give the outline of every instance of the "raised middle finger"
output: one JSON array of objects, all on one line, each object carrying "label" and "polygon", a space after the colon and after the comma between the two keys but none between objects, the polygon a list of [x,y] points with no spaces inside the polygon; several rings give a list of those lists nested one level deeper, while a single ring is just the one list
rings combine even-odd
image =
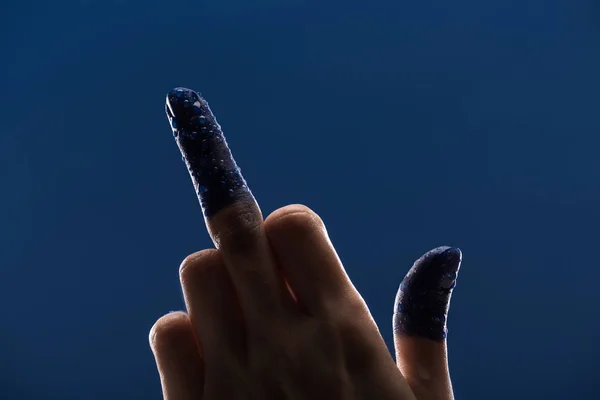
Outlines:
[{"label": "raised middle finger", "polygon": [[[261,211],[230,151],[220,126],[217,122],[205,99],[195,91],[183,88],[176,88],[168,93],[166,103],[167,114],[177,143],[187,166],[196,192],[202,208],[206,225],[215,245],[222,253],[223,258],[237,293],[246,321],[261,325],[267,317],[271,319],[293,303],[282,278],[278,272],[265,235]],[[254,328],[249,324],[248,329]]]}]

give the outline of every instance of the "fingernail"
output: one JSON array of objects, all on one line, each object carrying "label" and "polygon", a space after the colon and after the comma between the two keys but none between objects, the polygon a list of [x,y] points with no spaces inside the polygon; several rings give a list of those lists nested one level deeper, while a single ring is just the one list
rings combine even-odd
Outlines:
[{"label": "fingernail", "polygon": [[394,330],[403,335],[424,337],[436,341],[443,341],[447,335],[447,318],[452,291],[455,286],[458,273],[462,259],[461,249],[444,246],[429,251],[417,260],[407,274],[400,285],[396,298],[394,316]]},{"label": "fingernail", "polygon": [[187,88],[176,88],[167,93],[166,104],[166,112],[176,141],[191,177],[205,217],[209,218],[222,209],[240,200],[253,200],[252,195],[229,149],[221,128],[205,100],[199,93]]}]

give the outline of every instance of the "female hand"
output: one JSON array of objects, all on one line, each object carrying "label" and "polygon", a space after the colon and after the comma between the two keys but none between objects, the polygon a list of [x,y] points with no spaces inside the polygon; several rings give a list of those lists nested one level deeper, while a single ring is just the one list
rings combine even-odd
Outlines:
[{"label": "female hand", "polygon": [[150,341],[160,374],[164,398],[170,400],[210,400],[233,399],[296,400],[332,399],[375,400],[453,400],[446,356],[446,315],[461,259],[460,249],[445,247],[432,250],[418,260],[402,282],[397,296],[393,320],[397,365],[393,360],[365,303],[346,274],[319,216],[305,206],[291,205],[275,211],[264,221],[259,208],[231,154],[221,130],[206,102],[197,92],[179,87],[167,95],[167,113],[202,207],[208,231],[216,247],[187,256],[179,269],[187,311],[167,314],[158,320],[151,330]]}]

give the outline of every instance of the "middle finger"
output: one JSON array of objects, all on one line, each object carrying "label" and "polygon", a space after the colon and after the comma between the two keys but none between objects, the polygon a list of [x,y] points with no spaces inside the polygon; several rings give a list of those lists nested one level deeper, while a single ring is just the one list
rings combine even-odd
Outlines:
[{"label": "middle finger", "polygon": [[176,140],[188,169],[204,214],[206,225],[215,245],[221,252],[225,263],[239,298],[242,311],[248,321],[261,325],[265,318],[272,319],[273,315],[280,315],[283,308],[290,307],[293,303],[282,277],[278,272],[265,235],[261,211],[230,151],[222,131],[207,103],[199,94],[192,90],[183,88],[176,88],[168,93],[166,103],[167,113]]}]

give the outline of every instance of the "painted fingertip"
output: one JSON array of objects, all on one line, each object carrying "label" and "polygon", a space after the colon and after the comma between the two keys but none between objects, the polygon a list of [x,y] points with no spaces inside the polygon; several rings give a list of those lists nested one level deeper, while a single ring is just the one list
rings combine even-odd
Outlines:
[{"label": "painted fingertip", "polygon": [[452,291],[455,286],[462,259],[462,253],[460,249],[446,246],[442,246],[429,251],[416,261],[401,283],[396,298],[394,312],[394,331],[400,334],[423,337],[437,341],[443,341],[447,335],[446,323]]},{"label": "painted fingertip", "polygon": [[172,129],[173,135],[181,152],[183,160],[188,168],[195,190],[206,218],[209,218],[222,209],[238,201],[253,201],[252,195],[231,153],[220,126],[217,122],[207,102],[199,93],[187,88],[177,87],[168,92],[166,99],[165,110]]}]

